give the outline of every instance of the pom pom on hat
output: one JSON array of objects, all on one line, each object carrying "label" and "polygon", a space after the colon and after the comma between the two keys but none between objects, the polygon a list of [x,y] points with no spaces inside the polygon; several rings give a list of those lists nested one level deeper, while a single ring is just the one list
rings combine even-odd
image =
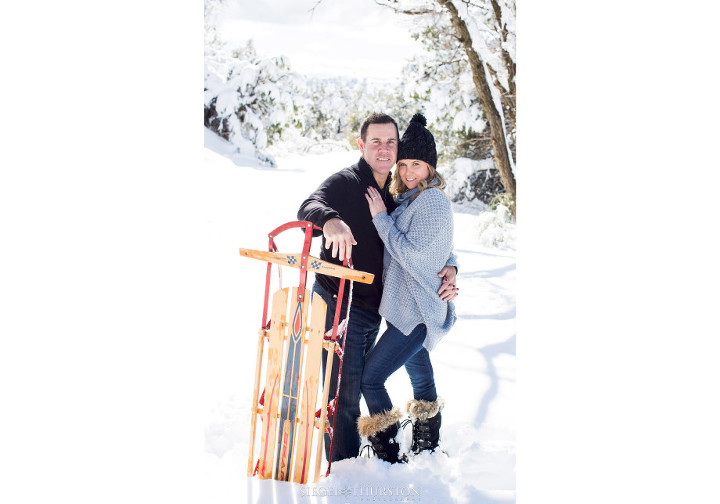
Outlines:
[{"label": "pom pom on hat", "polygon": [[417,114],[414,114],[410,122],[414,122],[419,123],[423,126],[427,126],[427,121],[425,117],[421,114],[419,113],[415,113]]},{"label": "pom pom on hat", "polygon": [[435,168],[437,165],[437,155],[434,137],[426,127],[427,121],[425,117],[419,113],[415,113],[408,126],[399,142],[397,160],[406,159],[415,159],[422,160]]}]

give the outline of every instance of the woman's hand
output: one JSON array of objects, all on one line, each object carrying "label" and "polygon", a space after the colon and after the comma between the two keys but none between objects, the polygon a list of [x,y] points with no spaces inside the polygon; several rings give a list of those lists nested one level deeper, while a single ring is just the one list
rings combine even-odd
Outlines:
[{"label": "woman's hand", "polygon": [[370,212],[373,218],[378,214],[382,212],[386,212],[387,209],[380,194],[376,189],[372,187],[368,187],[367,193],[365,196],[368,202]]},{"label": "woman's hand", "polygon": [[459,287],[457,287],[456,283],[457,268],[453,266],[445,266],[437,276],[443,279],[441,286],[438,293],[443,301],[451,301],[459,295]]}]

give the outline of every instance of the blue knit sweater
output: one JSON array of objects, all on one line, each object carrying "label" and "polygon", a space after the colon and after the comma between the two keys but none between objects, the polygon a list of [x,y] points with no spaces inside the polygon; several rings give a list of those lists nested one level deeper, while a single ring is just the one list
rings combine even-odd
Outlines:
[{"label": "blue knit sweater", "polygon": [[428,351],[432,350],[440,340],[452,327],[456,319],[454,304],[442,300],[437,293],[443,280],[437,275],[446,264],[456,265],[453,253],[453,217],[450,201],[440,189],[432,188],[422,191],[413,201],[412,196],[419,191],[414,189],[398,196],[398,206],[391,215],[383,212],[375,216],[373,222],[385,246],[383,281],[383,294],[379,310],[380,315],[406,335],[423,322],[427,328],[427,335],[423,345]]}]

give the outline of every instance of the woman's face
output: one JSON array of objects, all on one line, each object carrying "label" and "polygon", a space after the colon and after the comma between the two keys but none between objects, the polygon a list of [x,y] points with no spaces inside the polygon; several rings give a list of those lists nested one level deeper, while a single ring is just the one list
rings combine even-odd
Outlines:
[{"label": "woman's face", "polygon": [[423,161],[412,159],[402,159],[397,162],[397,167],[399,175],[404,184],[410,189],[414,189],[418,186],[419,182],[429,177],[429,165]]}]

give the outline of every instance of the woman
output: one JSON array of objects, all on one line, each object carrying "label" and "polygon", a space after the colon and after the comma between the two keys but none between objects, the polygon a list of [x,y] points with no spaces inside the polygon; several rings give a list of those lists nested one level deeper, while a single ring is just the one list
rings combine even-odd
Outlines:
[{"label": "woman", "polygon": [[396,169],[390,191],[396,196],[398,206],[390,216],[377,190],[369,187],[366,196],[373,222],[385,246],[383,281],[383,295],[379,311],[387,323],[387,329],[367,356],[360,387],[371,415],[358,419],[358,429],[361,435],[368,438],[377,456],[391,463],[406,461],[405,456],[400,457],[396,437],[402,412],[394,407],[385,387],[385,380],[404,364],[410,377],[414,398],[407,407],[413,426],[412,451],[433,450],[438,445],[443,403],[437,396],[429,353],[454,324],[456,317],[453,303],[440,298],[437,293],[442,281],[435,273],[447,263],[453,248],[453,218],[450,202],[442,190],[445,182],[435,169],[437,155],[433,135],[425,128],[426,120],[421,114],[415,114],[399,143]]}]

